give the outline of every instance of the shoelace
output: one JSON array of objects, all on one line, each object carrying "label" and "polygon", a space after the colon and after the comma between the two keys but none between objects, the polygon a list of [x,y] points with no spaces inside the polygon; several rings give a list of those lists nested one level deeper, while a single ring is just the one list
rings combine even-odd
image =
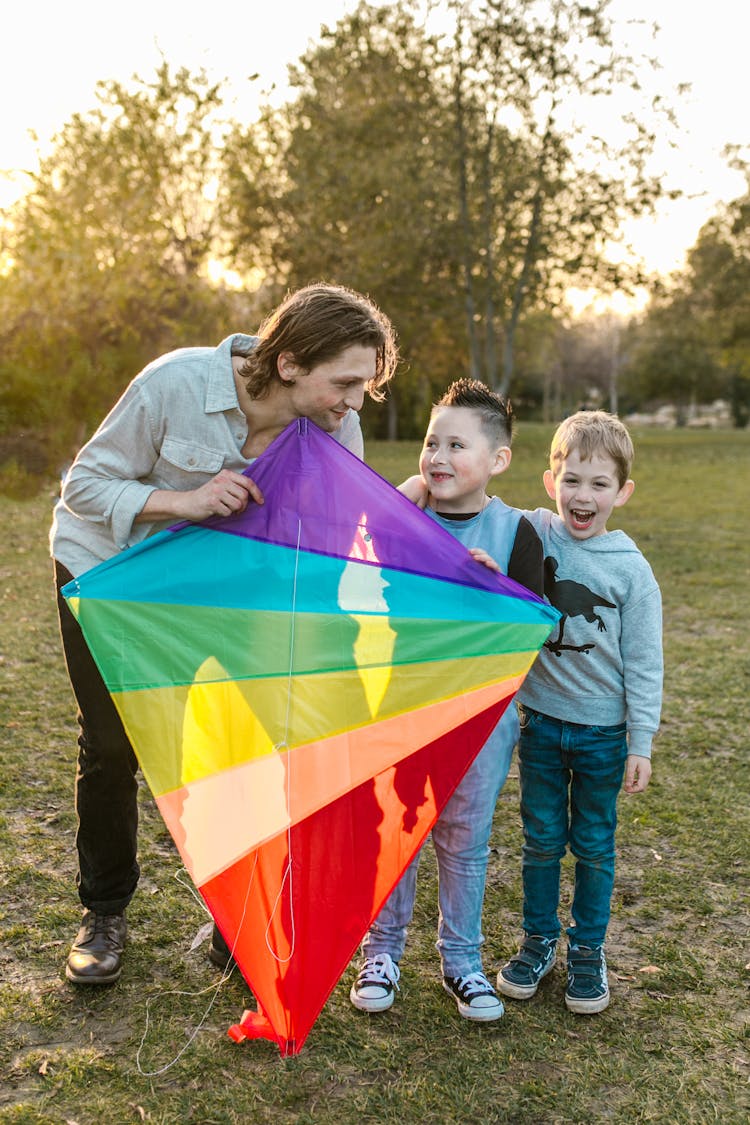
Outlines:
[{"label": "shoelace", "polygon": [[474,972],[458,979],[456,983],[457,989],[469,998],[481,994],[494,994],[494,990],[484,972]]},{"label": "shoelace", "polygon": [[89,941],[99,934],[108,934],[118,929],[120,922],[121,915],[106,915],[91,911],[86,921],[86,934],[85,941]]},{"label": "shoelace", "polygon": [[382,984],[386,981],[393,985],[397,991],[400,991],[398,982],[400,978],[400,970],[387,953],[367,959],[359,975],[358,982],[360,986],[371,984]]}]

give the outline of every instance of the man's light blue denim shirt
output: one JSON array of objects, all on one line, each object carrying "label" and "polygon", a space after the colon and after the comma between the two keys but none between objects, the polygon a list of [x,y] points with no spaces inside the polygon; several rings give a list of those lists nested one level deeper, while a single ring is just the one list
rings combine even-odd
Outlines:
[{"label": "man's light blue denim shirt", "polygon": [[[169,525],[174,520],[134,523],[151,493],[157,489],[194,490],[225,468],[240,472],[253,462],[240,453],[247,437],[247,421],[239,406],[231,362],[233,344],[243,353],[252,349],[256,338],[234,333],[215,348],[199,347],[178,349],[154,360],[135,378],[79,454],[66,477],[50,533],[51,554],[75,576]],[[351,410],[334,437],[358,456],[363,457],[363,442],[358,414]]]}]

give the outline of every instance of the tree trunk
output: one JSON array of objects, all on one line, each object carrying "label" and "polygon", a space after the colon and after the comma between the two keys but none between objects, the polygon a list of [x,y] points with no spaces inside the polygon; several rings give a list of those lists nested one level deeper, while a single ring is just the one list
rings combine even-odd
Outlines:
[{"label": "tree trunk", "polygon": [[536,186],[533,197],[530,223],[524,251],[522,267],[514,288],[510,314],[505,326],[503,357],[503,378],[500,389],[502,394],[508,395],[514,374],[515,360],[515,336],[527,290],[532,269],[536,262],[543,207],[546,191],[546,172],[549,149],[552,142],[555,115],[557,108],[557,98],[555,97],[549,109],[536,168]]},{"label": "tree trunk", "polygon": [[471,240],[471,230],[469,217],[467,159],[462,85],[463,79],[463,64],[461,60],[461,45],[460,41],[461,25],[459,21],[456,33],[456,75],[454,89],[454,100],[456,123],[459,189],[459,208],[462,237],[462,259],[464,278],[466,325],[469,348],[469,373],[471,378],[479,379],[481,375],[481,366],[476,327],[476,305],[473,283]]},{"label": "tree trunk", "polygon": [[391,387],[386,403],[387,409],[387,440],[392,441],[398,440],[398,406],[394,389]]},{"label": "tree trunk", "polygon": [[618,411],[618,389],[620,362],[619,341],[619,326],[613,322],[610,327],[609,372],[608,388],[609,398],[609,412],[616,415]]},{"label": "tree trunk", "polygon": [[542,206],[544,199],[544,190],[541,178],[542,164],[540,159],[540,178],[535,193],[532,209],[532,216],[525,248],[522,268],[514,288],[510,314],[505,325],[503,348],[503,375],[500,391],[503,395],[508,395],[514,374],[515,360],[515,336],[527,290],[528,282],[532,267],[536,259],[536,244],[540,223]]},{"label": "tree trunk", "polygon": [[488,121],[483,173],[484,187],[484,231],[486,286],[485,315],[485,374],[487,385],[496,390],[499,382],[495,334],[495,318],[494,295],[495,286],[493,245],[494,225],[494,211],[492,191],[492,152],[495,122],[493,114]]}]

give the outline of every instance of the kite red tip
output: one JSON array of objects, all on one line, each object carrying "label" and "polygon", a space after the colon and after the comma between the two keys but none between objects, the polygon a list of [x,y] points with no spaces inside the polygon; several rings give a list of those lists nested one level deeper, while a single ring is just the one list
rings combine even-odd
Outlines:
[{"label": "kite red tip", "polygon": [[282,1057],[289,1057],[297,1054],[301,1048],[302,1044],[298,1046],[296,1039],[280,1039],[269,1021],[261,1011],[245,1010],[239,1024],[232,1025],[228,1030],[227,1034],[235,1043],[240,1043],[247,1039],[265,1038],[277,1043]]}]

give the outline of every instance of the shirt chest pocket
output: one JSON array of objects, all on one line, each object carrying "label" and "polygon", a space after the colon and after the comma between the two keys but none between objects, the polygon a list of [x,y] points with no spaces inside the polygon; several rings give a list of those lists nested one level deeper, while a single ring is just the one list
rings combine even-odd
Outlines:
[{"label": "shirt chest pocket", "polygon": [[222,468],[224,463],[224,452],[174,437],[166,437],[161,448],[157,471],[164,483],[172,487],[187,487],[196,487],[215,476]]}]

